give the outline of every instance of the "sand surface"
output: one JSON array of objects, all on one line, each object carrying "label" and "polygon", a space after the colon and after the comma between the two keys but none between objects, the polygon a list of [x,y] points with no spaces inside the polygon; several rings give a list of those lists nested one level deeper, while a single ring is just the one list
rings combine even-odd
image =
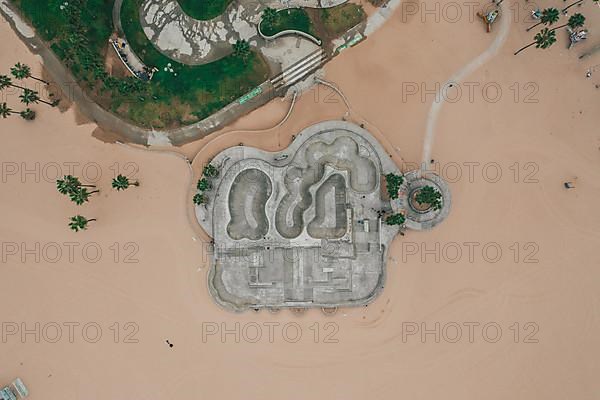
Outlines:
[{"label": "sand surface", "polygon": [[[20,376],[29,387],[32,400],[77,399],[431,399],[435,398],[478,399],[596,399],[599,393],[600,227],[600,160],[599,71],[586,80],[586,68],[600,64],[600,53],[580,62],[576,56],[599,41],[594,30],[587,43],[567,52],[563,31],[553,49],[542,51],[531,48],[516,57],[511,54],[530,39],[523,7],[510,6],[521,13],[496,56],[461,80],[462,97],[440,107],[431,156],[453,191],[453,208],[448,219],[434,230],[397,237],[391,250],[385,291],[370,307],[340,310],[332,317],[313,309],[298,317],[289,311],[231,314],[214,305],[207,291],[207,238],[190,217],[191,172],[178,154],[145,151],[93,139],[94,124],[78,125],[74,108],[64,113],[37,105],[38,121],[29,124],[16,117],[0,121],[0,158],[2,165],[0,208],[2,248],[0,306],[0,385]],[[460,3],[463,16],[453,23],[447,2],[438,3],[440,19],[402,6],[382,29],[359,46],[342,54],[326,67],[326,77],[343,90],[353,109],[349,117],[373,131],[397,162],[419,163],[436,81],[441,85],[489,47],[495,34],[485,34],[480,20],[469,21],[468,8]],[[241,142],[271,150],[285,147],[294,133],[312,123],[345,115],[344,103],[323,86],[300,98],[290,119],[281,127],[263,132],[241,132],[275,126],[287,112],[289,100],[275,100],[220,132],[175,151],[194,159],[194,170],[222,149]],[[53,178],[70,167],[85,183],[95,182],[102,192],[80,208],[55,191]],[[28,51],[5,22],[0,25],[0,72],[19,61],[31,64],[39,76],[41,62]],[[141,187],[116,194],[109,185],[116,170],[141,180]],[[78,213],[99,220],[78,235],[67,230],[68,217]],[[600,26],[600,10],[588,3],[583,7],[590,26]],[[7,93],[4,100],[18,108],[17,94]],[[576,189],[564,190],[563,182],[576,179]],[[464,82],[474,88],[472,102]],[[420,99],[423,87],[431,93]],[[503,96],[494,100],[499,87]]]}]

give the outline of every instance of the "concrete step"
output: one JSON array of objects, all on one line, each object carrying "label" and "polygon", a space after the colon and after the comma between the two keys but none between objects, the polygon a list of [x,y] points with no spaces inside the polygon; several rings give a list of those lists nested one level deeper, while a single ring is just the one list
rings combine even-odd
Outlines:
[{"label": "concrete step", "polygon": [[312,62],[316,58],[321,57],[319,56],[323,53],[322,49],[318,49],[306,57],[298,61],[287,68],[279,74],[271,79],[272,84],[276,84],[283,80],[284,76],[297,70],[302,68],[306,64]]},{"label": "concrete step", "polygon": [[271,80],[272,85],[277,89],[292,85],[301,80],[305,77],[319,68],[327,58],[325,53],[321,48],[303,59],[299,61],[272,79]]}]

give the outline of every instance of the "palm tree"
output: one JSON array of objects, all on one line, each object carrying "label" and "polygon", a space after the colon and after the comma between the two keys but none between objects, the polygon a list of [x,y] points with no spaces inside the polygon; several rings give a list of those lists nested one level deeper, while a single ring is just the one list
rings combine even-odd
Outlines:
[{"label": "palm tree", "polygon": [[204,191],[209,190],[213,187],[212,186],[211,184],[207,179],[203,178],[199,180],[197,184],[197,189],[200,191]]},{"label": "palm tree", "polygon": [[423,186],[419,191],[415,197],[415,200],[420,204],[428,204],[435,210],[440,210],[442,205],[441,202],[442,195],[438,190],[431,186]]},{"label": "palm tree", "polygon": [[272,8],[268,7],[263,11],[262,18],[262,22],[267,26],[271,27],[276,20],[277,18],[277,11]]},{"label": "palm tree", "polygon": [[539,22],[530,27],[525,30],[529,31],[534,28],[541,24],[547,25],[551,25],[559,20],[560,16],[560,11],[556,8],[547,8],[542,11],[541,17]]},{"label": "palm tree", "polygon": [[135,186],[139,186],[139,182],[138,181],[130,182],[128,178],[126,176],[122,175],[119,174],[116,178],[113,179],[112,183],[112,187],[114,188],[118,191],[127,189],[131,185]]},{"label": "palm tree", "polygon": [[19,63],[18,61],[15,65],[15,66],[11,68],[11,74],[17,79],[22,80],[27,78],[31,78],[35,80],[43,83],[49,86],[49,82],[31,75],[31,69],[28,65]]},{"label": "palm tree", "polygon": [[93,75],[95,80],[98,80],[103,81],[108,75],[109,74],[105,71],[103,66],[98,66],[93,69]]},{"label": "palm tree", "polygon": [[58,104],[55,102],[51,103],[41,99],[40,98],[37,92],[33,90],[25,88],[24,90],[23,88],[23,93],[19,96],[22,102],[27,105],[36,103],[41,102],[48,105],[52,107],[54,107]]},{"label": "palm tree", "polygon": [[22,118],[26,120],[31,121],[35,119],[36,117],[36,112],[30,109],[31,108],[27,108],[19,113]]},{"label": "palm tree", "polygon": [[77,232],[81,230],[86,230],[89,222],[96,221],[96,219],[88,219],[80,215],[75,216],[71,217],[70,221],[69,226],[73,231]]},{"label": "palm tree", "polygon": [[570,17],[567,23],[567,24],[562,25],[555,28],[552,30],[556,30],[566,26],[568,26],[572,29],[575,29],[584,25],[586,19],[585,16],[579,13],[576,13]]},{"label": "palm tree", "polygon": [[95,190],[90,192],[85,188],[80,187],[69,193],[69,195],[70,199],[78,205],[81,205],[89,201],[89,197],[93,194],[99,192],[99,190]]},{"label": "palm tree", "polygon": [[18,113],[7,106],[7,103],[1,103],[0,106],[0,116],[3,118],[8,118],[11,114],[15,114]]},{"label": "palm tree", "polygon": [[25,110],[19,112],[12,110],[9,106],[8,108],[7,103],[1,103],[0,106],[0,117],[5,118],[13,114],[19,114],[23,119],[28,120],[30,121],[35,119],[36,115],[35,111],[31,110],[30,108],[26,108]]},{"label": "palm tree", "polygon": [[219,171],[216,167],[211,164],[207,164],[204,168],[203,171],[203,175],[209,177],[215,177],[219,175]]},{"label": "palm tree", "polygon": [[249,43],[245,40],[244,39],[240,40],[239,39],[231,46],[233,46],[234,54],[236,57],[240,58],[245,62],[246,62],[250,54],[250,48]]},{"label": "palm tree", "polygon": [[71,175],[65,175],[62,179],[58,179],[56,182],[57,189],[61,194],[66,195],[71,193],[77,190],[81,185],[78,178]]},{"label": "palm tree", "polygon": [[549,30],[548,28],[544,28],[534,36],[534,42],[533,42],[523,47],[515,52],[514,55],[518,54],[522,51],[534,45],[538,48],[546,49],[550,47],[554,43],[556,42],[555,30]]},{"label": "palm tree", "polygon": [[23,90],[27,89],[23,87],[18,85],[13,84],[11,79],[9,76],[0,74],[0,90],[3,90],[8,87],[15,87]]},{"label": "palm tree", "polygon": [[199,205],[207,203],[206,202],[206,196],[200,193],[196,193],[193,197],[193,202],[195,205]]},{"label": "palm tree", "polygon": [[65,175],[62,179],[58,179],[56,183],[58,191],[62,194],[69,194],[73,192],[82,187],[91,187],[95,188],[95,185],[82,185],[78,178],[71,175]]},{"label": "palm tree", "polygon": [[397,213],[392,215],[388,217],[387,218],[385,222],[389,225],[400,225],[404,224],[405,220],[405,216],[401,213]]}]

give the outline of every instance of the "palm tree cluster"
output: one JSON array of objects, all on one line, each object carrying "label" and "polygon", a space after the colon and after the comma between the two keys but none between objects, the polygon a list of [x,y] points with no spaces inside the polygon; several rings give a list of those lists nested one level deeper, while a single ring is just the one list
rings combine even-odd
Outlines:
[{"label": "palm tree cluster", "polygon": [[[35,111],[34,111],[28,107],[32,104],[43,103],[52,107],[56,106],[59,102],[49,102],[41,99],[38,92],[23,86],[15,84],[9,75],[0,74],[0,91],[4,90],[10,87],[15,88],[22,92],[19,96],[20,102],[27,106],[23,111],[15,111],[5,102],[0,104],[0,116],[3,118],[7,118],[11,115],[16,114],[20,115],[23,119],[31,121],[35,119],[36,115]],[[33,79],[48,85],[48,82],[40,78],[34,77],[31,73],[31,69],[28,65],[17,62],[10,70],[12,77],[20,81],[27,79]]]},{"label": "palm tree cluster", "polygon": [[385,175],[387,190],[388,194],[391,199],[395,199],[398,198],[398,192],[401,186],[404,181],[404,177],[402,175],[398,175],[391,173]]},{"label": "palm tree cluster", "polygon": [[405,216],[400,213],[396,213],[398,214],[394,214],[387,217],[385,222],[389,225],[403,225],[405,221]]},{"label": "palm tree cluster", "polygon": [[[56,187],[59,193],[69,197],[71,201],[78,205],[82,205],[89,201],[91,195],[100,192],[95,185],[85,185],[80,182],[79,178],[71,175],[65,175],[56,181]],[[124,190],[132,186],[139,186],[139,181],[130,181],[130,179],[123,175],[120,174],[112,180],[112,187],[119,191]],[[94,219],[88,219],[80,215],[71,217],[69,227],[76,232],[87,229],[87,224],[92,221],[97,221]],[[89,191],[88,188],[97,189]]]},{"label": "palm tree cluster", "polygon": [[277,12],[274,8],[267,7],[263,12],[261,22],[264,26],[268,28],[273,26],[277,19]]},{"label": "palm tree cluster", "polygon": [[415,200],[420,204],[427,204],[435,210],[440,210],[442,206],[442,196],[440,192],[435,188],[429,185],[421,188],[417,194],[416,193]]},{"label": "palm tree cluster", "polygon": [[561,13],[566,15],[566,12],[569,8],[582,3],[584,0],[577,0],[577,1],[562,9],[562,10],[552,7],[542,10],[540,20],[541,21],[526,29],[527,32],[540,25],[544,25],[545,27],[535,35],[532,42],[517,50],[514,54],[515,55],[530,47],[535,45],[536,48],[546,49],[553,45],[556,41],[556,35],[555,31],[560,28],[567,27],[573,30],[584,26],[585,21],[585,16],[580,13],[577,13],[571,16],[566,23],[554,28],[548,28],[559,21]]},{"label": "palm tree cluster", "polygon": [[59,34],[53,47],[61,54],[62,61],[69,66],[78,79],[86,83],[88,88],[92,89],[98,86],[103,91],[108,90],[117,92],[122,95],[128,94],[138,96],[139,99],[145,99],[150,86],[145,81],[132,77],[122,79],[111,76],[106,72],[103,58],[90,43],[89,36],[89,24],[84,23],[82,19],[82,10],[86,7],[87,0],[72,0],[64,3],[63,11],[69,27]]},{"label": "palm tree cluster", "polygon": [[207,177],[212,178],[216,177],[219,175],[219,171],[216,167],[209,163],[203,169],[203,175]]},{"label": "palm tree cluster", "polygon": [[208,191],[212,189],[212,185],[211,180],[219,175],[219,169],[213,165],[209,163],[203,169],[203,176],[198,180],[196,188],[197,188],[197,193],[193,197],[193,203],[196,205],[207,204],[207,197],[204,192]]},{"label": "palm tree cluster", "polygon": [[56,181],[56,185],[57,189],[60,193],[69,197],[71,201],[72,201],[78,205],[81,205],[89,201],[90,196],[95,193],[99,193],[99,190],[88,191],[87,187],[92,188],[96,188],[96,185],[83,185],[78,178],[71,175],[66,175]]},{"label": "palm tree cluster", "polygon": [[34,120],[36,115],[34,111],[29,108],[24,109],[26,110],[19,111],[15,111],[8,106],[6,102],[2,103],[0,103],[0,117],[4,118],[8,118],[10,115],[15,114],[19,114],[23,119],[28,120]]},{"label": "palm tree cluster", "polygon": [[232,45],[233,49],[233,53],[235,57],[239,58],[245,63],[247,62],[250,56],[251,52],[249,43],[245,40],[243,39],[239,39]]}]

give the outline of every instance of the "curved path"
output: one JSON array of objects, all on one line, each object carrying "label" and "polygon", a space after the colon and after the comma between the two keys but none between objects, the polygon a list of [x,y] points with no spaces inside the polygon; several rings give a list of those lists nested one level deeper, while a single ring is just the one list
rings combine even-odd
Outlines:
[{"label": "curved path", "polygon": [[177,0],[145,0],[142,6],[140,14],[142,27],[146,36],[154,45],[157,49],[170,58],[183,64],[194,65],[206,64],[217,60],[231,53],[233,44],[239,39],[246,40],[255,46],[260,38],[255,27],[260,20],[261,11],[268,6],[272,6],[268,0],[257,2],[244,0],[231,3],[223,14],[210,20],[203,21],[194,19],[183,11]]},{"label": "curved path", "polygon": [[113,26],[119,35],[120,36],[124,36],[124,33],[121,22],[121,11],[123,0],[115,0],[114,5],[113,3],[112,18]]},{"label": "curved path", "polygon": [[422,158],[422,164],[424,167],[430,163],[432,148],[435,136],[435,128],[439,113],[444,103],[444,96],[441,96],[442,91],[447,90],[450,84],[455,84],[461,81],[495,56],[506,40],[509,32],[511,19],[510,14],[506,12],[506,8],[500,4],[501,15],[500,18],[500,29],[491,45],[482,53],[465,66],[458,71],[441,86],[434,99],[442,99],[442,101],[433,101],[427,117],[426,134],[425,134]]},{"label": "curved path", "polygon": [[206,64],[217,60],[231,53],[233,43],[240,39],[248,41],[254,47],[264,47],[266,43],[257,30],[263,10],[268,7],[278,9],[297,7],[325,8],[343,4],[348,0],[332,0],[328,1],[310,0],[291,0],[284,2],[277,0],[238,0],[231,3],[223,14],[210,20],[197,20],[186,14],[177,0],[144,0],[140,13],[142,26],[146,36],[154,45],[157,49],[170,58],[183,64],[194,65]]}]

